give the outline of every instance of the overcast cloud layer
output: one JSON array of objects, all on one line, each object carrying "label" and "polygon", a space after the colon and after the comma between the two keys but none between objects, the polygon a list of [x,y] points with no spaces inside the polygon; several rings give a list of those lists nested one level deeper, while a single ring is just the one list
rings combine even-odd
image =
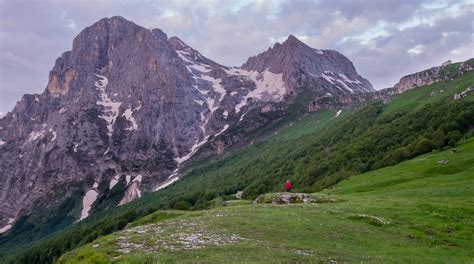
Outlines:
[{"label": "overcast cloud layer", "polygon": [[177,36],[212,60],[228,66],[240,65],[250,56],[260,53],[278,41],[284,41],[290,33],[314,48],[338,50],[352,60],[360,74],[370,80],[377,89],[388,87],[396,83],[401,76],[440,64],[447,60],[460,61],[474,57],[474,0],[435,1],[417,0],[328,0],[248,1],[176,0],[172,1],[130,0],[72,0],[68,1],[50,0],[0,0],[0,112],[9,112],[24,93],[41,93],[46,86],[48,74],[58,56],[63,52],[71,49],[73,38],[84,28],[104,17],[120,15],[142,26],[160,28],[170,36]]}]

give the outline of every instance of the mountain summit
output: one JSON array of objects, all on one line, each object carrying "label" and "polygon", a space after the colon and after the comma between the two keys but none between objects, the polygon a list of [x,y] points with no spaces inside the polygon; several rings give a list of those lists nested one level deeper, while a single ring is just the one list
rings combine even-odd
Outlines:
[{"label": "mountain summit", "polygon": [[287,92],[298,92],[298,88],[305,87],[321,93],[330,93],[336,95],[342,95],[352,93],[356,93],[371,92],[375,91],[369,81],[361,77],[357,72],[351,61],[337,51],[329,50],[321,50],[312,48],[302,42],[291,34],[286,41],[281,44],[277,43],[266,51],[256,56],[251,57],[242,66],[243,69],[260,72],[268,71],[277,74],[282,74],[283,81],[287,88]]},{"label": "mountain summit", "polygon": [[48,85],[43,93],[35,95],[24,95],[12,111],[0,120],[0,172],[0,227],[5,231],[23,215],[66,204],[71,212],[80,206],[81,215],[73,215],[76,220],[85,218],[95,209],[124,204],[141,196],[143,192],[159,190],[176,181],[188,161],[219,155],[232,145],[242,145],[250,133],[284,114],[286,108],[301,89],[307,88],[316,95],[329,93],[336,98],[341,95],[374,91],[369,82],[358,75],[353,65],[346,57],[335,51],[313,49],[291,35],[287,41],[251,58],[240,67],[234,68],[223,66],[205,57],[176,37],[169,38],[161,29],[146,29],[121,17],[103,18],[82,31],[73,41],[73,48],[59,57],[49,75]]}]

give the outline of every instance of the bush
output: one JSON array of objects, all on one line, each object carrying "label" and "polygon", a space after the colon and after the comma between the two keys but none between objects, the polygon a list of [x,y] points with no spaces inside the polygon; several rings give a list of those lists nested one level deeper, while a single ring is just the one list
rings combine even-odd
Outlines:
[{"label": "bush", "polygon": [[462,136],[461,132],[457,130],[455,130],[448,133],[448,142],[449,146],[455,146],[460,139],[461,141]]},{"label": "bush", "polygon": [[173,208],[177,210],[190,210],[191,206],[192,206],[189,202],[185,201],[179,201],[174,204]]},{"label": "bush", "polygon": [[417,141],[416,146],[414,150],[415,154],[420,154],[432,151],[434,148],[434,147],[430,140],[426,138],[421,138],[421,139]]}]

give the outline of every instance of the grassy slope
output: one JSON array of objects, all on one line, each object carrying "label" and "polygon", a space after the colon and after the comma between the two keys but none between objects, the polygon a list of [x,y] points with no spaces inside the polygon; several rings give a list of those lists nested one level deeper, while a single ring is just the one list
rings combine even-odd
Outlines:
[{"label": "grassy slope", "polygon": [[[468,87],[474,83],[474,72],[469,72],[464,75],[447,82],[442,82],[416,88],[399,95],[397,95],[384,112],[383,115],[386,116],[398,112],[405,112],[403,113],[414,112],[420,109],[424,106],[428,104],[446,100],[451,100],[455,93],[459,93],[463,91]],[[469,96],[465,99],[473,100],[473,96]]]},{"label": "grassy slope", "polygon": [[[137,234],[121,231],[95,241],[63,256],[59,263],[75,263],[80,261],[99,260],[106,262],[133,263],[148,263],[158,260],[165,262],[199,262],[203,263],[256,262],[312,262],[318,260],[386,262],[447,263],[467,263],[474,260],[474,137],[458,147],[459,152],[446,151],[426,154],[400,164],[353,177],[324,192],[337,198],[342,202],[313,205],[240,205],[216,208],[207,211],[187,212],[181,211],[182,215],[167,221],[155,221],[150,219],[153,215],[138,221],[142,223],[154,223],[165,231],[161,236],[167,236],[174,232],[190,235],[197,230],[204,232],[211,231],[224,237],[229,234],[237,235],[245,239],[237,244],[210,245],[199,249],[180,249],[176,251],[163,249],[162,245],[153,243],[157,238],[153,233]],[[129,241],[144,241],[154,249],[147,253],[139,249],[127,254],[117,252],[117,236],[133,237]],[[196,230],[186,229],[177,231],[171,227],[183,224],[198,225]],[[390,222],[390,224],[382,224],[361,215],[373,216]],[[438,165],[437,160],[446,159],[450,161],[448,165]]]}]

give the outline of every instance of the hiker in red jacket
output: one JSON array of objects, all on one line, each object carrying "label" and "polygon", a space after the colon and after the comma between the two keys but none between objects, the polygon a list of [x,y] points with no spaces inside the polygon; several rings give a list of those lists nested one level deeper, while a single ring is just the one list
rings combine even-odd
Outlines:
[{"label": "hiker in red jacket", "polygon": [[292,185],[290,181],[288,179],[285,184],[285,188],[287,192],[291,192]]}]

